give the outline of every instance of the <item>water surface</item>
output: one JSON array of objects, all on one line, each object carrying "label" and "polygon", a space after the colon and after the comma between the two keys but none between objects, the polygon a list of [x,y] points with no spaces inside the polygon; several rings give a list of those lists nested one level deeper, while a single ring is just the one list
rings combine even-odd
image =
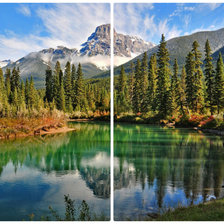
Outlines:
[{"label": "water surface", "polygon": [[211,199],[212,197],[217,198],[224,196],[224,188],[222,188],[224,179],[224,141],[223,137],[199,133],[193,130],[183,129],[169,129],[155,126],[128,124],[116,124],[114,134],[115,145],[114,172],[114,188],[115,220],[138,219],[143,219],[148,216],[148,213],[161,213],[165,211],[169,208],[175,208],[179,206],[187,206],[191,204],[196,204]]},{"label": "water surface", "polygon": [[40,220],[41,216],[49,216],[49,206],[56,210],[63,216],[65,211],[64,200],[64,195],[69,194],[71,199],[73,199],[80,204],[82,200],[86,200],[89,206],[91,211],[97,214],[103,214],[109,218],[110,177],[110,143],[109,124],[105,123],[70,123],[69,125],[77,130],[73,132],[59,134],[4,141],[0,141],[0,220],[30,220],[28,215],[34,214],[34,220]]}]

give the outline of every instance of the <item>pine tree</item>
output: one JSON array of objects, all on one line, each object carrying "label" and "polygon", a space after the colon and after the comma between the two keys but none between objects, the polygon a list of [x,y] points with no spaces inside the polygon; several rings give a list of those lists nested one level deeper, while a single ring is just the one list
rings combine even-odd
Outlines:
[{"label": "pine tree", "polygon": [[64,88],[63,79],[61,80],[60,93],[60,104],[58,109],[64,111],[66,111],[65,102],[65,95]]},{"label": "pine tree", "polygon": [[89,84],[87,87],[87,96],[88,106],[91,111],[95,111],[96,107],[94,100],[94,93],[93,86]]},{"label": "pine tree", "polygon": [[74,91],[75,86],[76,76],[76,69],[74,64],[72,64],[71,75],[71,80],[72,88]]},{"label": "pine tree", "polygon": [[30,109],[34,109],[36,102],[37,104],[36,100],[37,100],[36,94],[36,90],[34,86],[33,77],[31,76],[29,84],[28,100],[28,108]]},{"label": "pine tree", "polygon": [[141,77],[140,83],[141,81],[140,85],[142,90],[141,93],[140,97],[141,99],[141,112],[147,112],[148,108],[147,94],[148,86],[148,57],[146,51],[143,56],[143,57],[141,65],[142,66],[141,69],[141,74],[140,79]]},{"label": "pine tree", "polygon": [[134,66],[133,62],[131,62],[130,67],[130,72],[129,76],[128,85],[129,88],[128,88],[130,104],[130,109],[134,108],[133,107],[132,102],[133,102],[133,98],[134,84],[135,80],[134,79],[135,72],[134,71]]},{"label": "pine tree", "polygon": [[59,61],[57,61],[55,66],[53,80],[53,93],[55,104],[57,109],[59,109],[61,105],[60,96],[60,91],[61,87],[60,80],[60,73],[61,69]]},{"label": "pine tree", "polygon": [[48,102],[52,102],[53,100],[53,77],[51,68],[48,66],[46,71],[45,82],[46,89],[46,93],[45,97]]},{"label": "pine tree", "polygon": [[193,103],[194,87],[194,78],[195,64],[193,58],[193,53],[191,52],[189,52],[186,58],[186,62],[185,66],[186,68],[186,96],[188,105],[190,109],[193,109]]},{"label": "pine tree", "polygon": [[11,72],[9,68],[6,69],[5,78],[5,86],[8,100],[11,94],[11,86],[10,82],[11,76]]},{"label": "pine tree", "polygon": [[80,111],[85,110],[85,98],[84,83],[82,69],[81,65],[79,62],[77,73],[77,79],[75,85],[75,109],[76,111]]},{"label": "pine tree", "polygon": [[5,109],[5,98],[7,97],[6,95],[4,81],[3,71],[2,70],[0,66],[0,116],[2,117],[4,112],[3,112]]},{"label": "pine tree", "polygon": [[156,107],[156,98],[157,80],[157,63],[156,54],[153,54],[150,58],[149,65],[148,82],[148,100],[148,109],[154,111],[155,111]]},{"label": "pine tree", "polygon": [[117,106],[119,114],[121,112],[126,112],[128,109],[128,95],[126,81],[126,77],[124,69],[124,66],[121,66],[121,70],[120,74],[118,78],[117,93],[117,99],[116,97],[117,102]]},{"label": "pine tree", "polygon": [[19,95],[18,97],[20,110],[23,112],[25,112],[26,108],[25,97],[25,88],[24,83],[21,79],[21,82],[19,90]]},{"label": "pine tree", "polygon": [[212,61],[213,59],[211,55],[211,50],[210,45],[208,40],[207,39],[205,46],[205,73],[206,91],[206,102],[210,110],[211,114],[213,114],[214,110],[214,87],[215,89],[214,82],[214,71]]},{"label": "pine tree", "polygon": [[180,104],[180,110],[183,116],[185,113],[185,108],[186,108],[188,112],[188,108],[186,96],[186,71],[184,66],[183,66],[181,74],[179,89],[179,93],[180,93],[178,101]]},{"label": "pine tree", "polygon": [[20,83],[20,79],[19,68],[16,69],[14,66],[12,73],[11,80],[10,79],[11,85],[11,90],[13,93],[16,87],[18,90]]},{"label": "pine tree", "polygon": [[169,65],[169,54],[167,49],[164,35],[162,35],[162,36],[157,54],[158,58],[158,75],[157,94],[157,102],[160,115],[165,118],[168,115],[169,111],[169,93],[170,81],[169,74],[170,76]]},{"label": "pine tree", "polygon": [[15,109],[15,113],[16,115],[19,108],[19,106],[18,93],[17,88],[15,88],[13,92],[12,103]]},{"label": "pine tree", "polygon": [[110,99],[109,95],[110,96],[108,92],[105,88],[103,88],[101,94],[101,99],[102,107],[102,111],[109,110],[110,106],[110,100],[109,97]]},{"label": "pine tree", "polygon": [[25,101],[27,106],[28,106],[29,96],[29,82],[27,78],[26,77],[25,88]]},{"label": "pine tree", "polygon": [[180,93],[180,89],[179,84],[180,86],[178,75],[178,71],[179,67],[178,66],[177,60],[176,58],[173,66],[173,74],[171,78],[171,108],[172,112],[179,109],[180,104],[179,99]]},{"label": "pine tree", "polygon": [[61,69],[60,68],[59,75],[59,80],[60,86],[61,86],[63,78],[63,73]]},{"label": "pine tree", "polygon": [[219,114],[222,108],[223,110],[224,106],[224,68],[222,55],[223,54],[219,53],[219,57],[217,61],[216,71],[215,78],[215,102],[217,106],[217,110]]},{"label": "pine tree", "polygon": [[4,79],[3,72],[1,68],[0,66],[0,103],[2,99],[5,91]]},{"label": "pine tree", "polygon": [[69,110],[69,105],[71,100],[72,94],[72,87],[71,72],[71,67],[70,62],[67,62],[65,68],[64,85],[65,93],[66,109]]},{"label": "pine tree", "polygon": [[203,76],[203,73],[201,68],[201,64],[203,64],[200,59],[201,59],[201,54],[199,50],[198,51],[199,45],[197,41],[195,41],[194,40],[193,45],[192,54],[193,52],[195,66],[194,77],[193,82],[194,80],[193,87],[193,108],[193,112],[202,112],[202,110],[204,106],[204,101],[203,84],[202,80]]},{"label": "pine tree", "polygon": [[75,89],[76,75],[76,69],[74,64],[72,64],[71,75],[71,82],[72,88],[71,95],[71,99],[73,107],[74,110],[75,106]]},{"label": "pine tree", "polygon": [[137,63],[135,67],[135,75],[134,80],[135,80],[134,84],[133,95],[133,100],[132,104],[133,108],[133,112],[137,113],[141,111],[141,98],[140,100],[141,92],[140,80],[141,78],[141,63],[139,59],[138,58]]}]

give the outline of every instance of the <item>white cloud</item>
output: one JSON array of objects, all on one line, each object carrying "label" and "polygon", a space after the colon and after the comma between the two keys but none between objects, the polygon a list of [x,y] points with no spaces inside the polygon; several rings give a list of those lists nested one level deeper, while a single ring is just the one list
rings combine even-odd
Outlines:
[{"label": "white cloud", "polygon": [[153,42],[152,40],[160,38],[162,33],[166,36],[166,40],[180,35],[181,31],[175,26],[170,25],[168,20],[166,19],[158,21],[155,20],[155,16],[151,10],[155,6],[150,4],[115,4],[115,13],[114,11],[115,16],[114,20],[115,28],[118,32],[126,34],[139,36],[145,40]]},{"label": "white cloud", "polygon": [[28,6],[21,4],[19,8],[17,10],[25,16],[31,16],[31,12]]},{"label": "white cloud", "polygon": [[204,10],[205,10],[209,9],[213,11],[214,10],[222,5],[221,3],[205,3],[203,4],[199,4],[199,9]]},{"label": "white cloud", "polygon": [[166,38],[166,40],[168,40],[175,37],[180,36],[180,35],[182,31],[177,29],[177,27],[175,26],[169,27],[168,25],[168,21],[166,18],[164,21],[160,21],[159,24],[158,29],[158,33],[159,33],[161,34],[159,35],[164,34]]},{"label": "white cloud", "polygon": [[191,20],[191,16],[192,15],[188,14],[183,16],[184,20],[184,23],[187,28]]},{"label": "white cloud", "polygon": [[195,7],[191,6],[186,6],[185,4],[181,3],[179,4],[177,4],[177,8],[176,11],[175,9],[173,13],[169,15],[170,18],[176,16],[182,16],[182,13],[185,12],[190,11],[194,11],[195,9]]},{"label": "white cloud", "polygon": [[184,35],[189,35],[197,32],[208,31],[216,30],[221,27],[219,27],[219,26],[211,25],[207,27],[202,26],[196,29],[194,29],[188,32],[185,32]]},{"label": "white cloud", "polygon": [[14,35],[10,37],[2,35],[0,35],[0,52],[1,52],[0,56],[0,60],[9,59],[15,61],[29,53],[41,50],[44,48],[48,48],[51,46],[55,47],[61,45],[67,46],[65,41],[59,39],[55,39],[51,37],[41,37],[33,35],[29,35],[22,37],[14,34]]},{"label": "white cloud", "polygon": [[37,11],[38,16],[41,18],[43,23],[47,30],[54,39],[60,39],[67,43],[67,47],[79,47],[81,43],[85,41],[91,33],[95,31],[96,26],[107,23],[110,23],[110,10],[107,4],[57,4],[55,8],[51,9],[40,8]]},{"label": "white cloud", "polygon": [[139,31],[144,28],[141,23],[145,21],[141,18],[140,13],[144,10],[149,10],[149,11],[154,8],[153,4],[115,4],[114,11],[114,17],[115,29],[119,32],[121,32],[125,34],[129,34],[140,35]]}]

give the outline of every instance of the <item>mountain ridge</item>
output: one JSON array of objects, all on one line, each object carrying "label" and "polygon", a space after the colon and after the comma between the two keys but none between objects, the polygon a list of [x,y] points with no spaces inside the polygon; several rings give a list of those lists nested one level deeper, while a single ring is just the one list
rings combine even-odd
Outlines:
[{"label": "mountain ridge", "polygon": [[[183,36],[177,37],[171,39],[166,41],[166,45],[169,52],[170,61],[170,65],[173,65],[175,57],[176,59],[177,57],[178,64],[180,68],[184,65],[187,54],[191,51],[192,47],[193,41],[197,40],[200,46],[199,49],[201,51],[202,55],[202,60],[204,60],[204,49],[205,43],[207,39],[209,40],[213,55],[216,55],[223,46],[224,48],[224,28],[222,28],[217,30],[211,31],[201,31],[191,34]],[[129,72],[130,62],[136,63],[137,59],[141,59],[144,55],[142,54],[127,62],[123,64],[126,72]],[[149,59],[152,54],[157,53],[158,47],[160,45],[158,45],[146,51]],[[119,66],[114,69],[114,73],[115,75],[119,74],[120,68],[122,66]],[[224,50],[223,48],[223,52],[224,54]]]}]

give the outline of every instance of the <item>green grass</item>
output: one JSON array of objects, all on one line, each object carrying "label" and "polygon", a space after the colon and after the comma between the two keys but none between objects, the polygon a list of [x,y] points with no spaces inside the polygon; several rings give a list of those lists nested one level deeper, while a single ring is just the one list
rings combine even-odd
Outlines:
[{"label": "green grass", "polygon": [[166,213],[153,220],[156,221],[224,221],[224,199],[220,199],[218,200],[212,201],[201,204],[188,207],[184,208],[178,208],[173,211],[169,211]]}]

